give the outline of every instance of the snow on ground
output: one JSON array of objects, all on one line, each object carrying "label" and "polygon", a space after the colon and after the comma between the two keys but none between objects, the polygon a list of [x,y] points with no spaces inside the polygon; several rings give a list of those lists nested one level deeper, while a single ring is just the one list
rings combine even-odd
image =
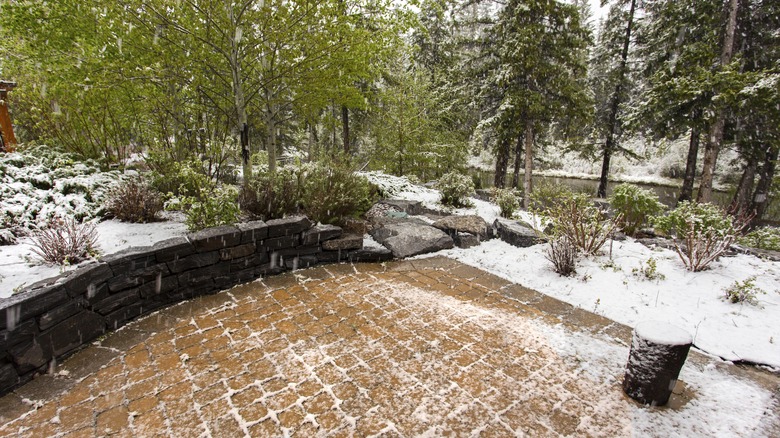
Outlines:
[{"label": "snow on ground", "polygon": [[[562,277],[552,270],[552,265],[545,257],[548,245],[541,244],[526,248],[517,248],[497,239],[469,249],[456,248],[435,254],[450,257],[584,309],[633,327],[640,321],[651,320],[665,321],[688,331],[694,338],[694,345],[703,351],[731,361],[748,361],[780,368],[780,279],[780,263],[762,260],[754,256],[742,255],[723,257],[711,265],[711,269],[697,273],[687,272],[675,251],[659,248],[653,250],[630,238],[615,242],[605,245],[600,255],[580,260],[575,277]],[[727,287],[755,276],[755,285],[767,293],[756,296],[760,305],[732,304],[723,299]],[[386,182],[398,184],[399,190],[388,189],[397,199],[420,200],[428,207],[441,210],[438,191],[418,186],[409,187],[400,179]],[[490,224],[498,217],[499,207],[473,198],[474,208],[449,210],[453,214],[479,214]],[[664,277],[651,280],[637,271],[645,270],[651,257],[656,263],[658,273]],[[519,219],[530,224],[538,223],[533,216],[523,211],[518,214]]]},{"label": "snow on ground", "polygon": [[[763,261],[753,256],[742,255],[722,258],[707,271],[695,273],[685,270],[676,253],[665,249],[652,250],[630,239],[613,243],[611,260],[608,245],[602,255],[581,260],[574,277],[563,277],[554,272],[545,256],[548,245],[542,244],[527,248],[517,248],[497,239],[469,249],[453,249],[438,253],[458,260],[576,306],[633,327],[640,321],[651,320],[665,321],[688,331],[694,338],[694,345],[700,349],[728,360],[745,360],[780,368],[780,327],[777,323],[780,318],[780,263]],[[752,276],[756,276],[756,285],[767,293],[758,296],[759,306],[729,303],[723,300],[724,290],[736,281],[743,281]],[[657,271],[666,278],[652,280],[632,271],[646,264],[651,257],[657,262]]]},{"label": "snow on ground", "polygon": [[[109,220],[101,222],[96,227],[98,235],[97,248],[101,254],[108,255],[130,247],[150,246],[154,243],[169,238],[186,234],[186,228],[180,215],[164,213],[165,221],[144,224],[128,223],[115,220]],[[33,248],[29,238],[20,238],[18,245],[0,246],[0,298],[8,297],[16,290],[40,280],[56,276],[61,272],[59,267],[42,263],[37,255],[32,252]],[[75,269],[76,265],[64,269]]]}]

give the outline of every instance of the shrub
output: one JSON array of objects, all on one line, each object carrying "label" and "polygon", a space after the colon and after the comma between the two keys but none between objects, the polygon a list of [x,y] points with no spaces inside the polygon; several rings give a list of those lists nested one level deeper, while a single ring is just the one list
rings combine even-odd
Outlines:
[{"label": "shrub", "polygon": [[529,210],[537,214],[547,215],[549,211],[559,204],[563,200],[575,195],[569,188],[561,184],[557,184],[546,182],[536,185],[530,197],[531,203]]},{"label": "shrub", "polygon": [[656,260],[651,256],[645,263],[643,263],[637,268],[632,269],[632,274],[638,278],[652,281],[653,280],[665,280],[665,275],[657,271],[657,264]]},{"label": "shrub", "polygon": [[521,206],[516,192],[512,189],[505,189],[497,188],[493,190],[493,200],[500,208],[500,216],[506,218],[511,218],[515,211]]},{"label": "shrub", "polygon": [[576,273],[575,269],[576,267],[577,249],[573,242],[565,235],[549,241],[549,246],[545,256],[553,265],[555,272],[563,276],[570,276]]},{"label": "shrub", "polygon": [[97,238],[97,233],[94,223],[79,224],[74,218],[62,219],[52,223],[48,229],[40,230],[32,235],[33,251],[46,262],[60,265],[73,264],[77,263],[92,256],[96,253],[95,247]]},{"label": "shrub", "polygon": [[304,211],[310,219],[316,222],[333,223],[348,217],[356,217],[366,212],[373,204],[376,199],[376,191],[365,177],[356,174],[345,164],[334,163],[330,165],[319,164],[309,167],[302,178],[303,184],[301,202]]},{"label": "shrub", "polygon": [[437,187],[441,193],[441,200],[442,204],[458,207],[466,207],[472,205],[468,197],[472,195],[475,191],[474,184],[472,180],[469,176],[461,174],[457,172],[451,172],[444,175],[438,180]]},{"label": "shrub", "polygon": [[739,231],[744,227],[744,223],[735,223],[734,219],[724,211],[716,206],[708,203],[699,204],[694,202],[684,201],[667,215],[654,218],[653,222],[657,230],[672,238],[675,249],[678,255],[687,269],[693,272],[697,272],[706,269],[708,265],[726,251],[734,240]]},{"label": "shrub", "polygon": [[287,215],[299,212],[300,184],[298,173],[291,168],[283,168],[274,173],[264,173],[254,176],[247,186],[243,186],[240,198],[240,205],[243,210],[256,217],[266,220],[281,218]]},{"label": "shrub", "polygon": [[741,245],[767,250],[780,251],[780,228],[772,227],[763,227],[755,229],[744,236],[737,239]]},{"label": "shrub", "polygon": [[238,221],[240,211],[237,200],[238,196],[238,189],[233,186],[224,186],[220,187],[214,187],[209,191],[208,195],[201,198],[193,197],[183,197],[181,201],[186,217],[185,222],[189,230],[194,231],[215,226],[232,224]]},{"label": "shrub", "polygon": [[612,208],[616,215],[620,215],[622,218],[620,225],[625,233],[632,236],[635,235],[638,230],[648,219],[661,213],[664,209],[664,205],[660,203],[657,196],[652,191],[646,190],[630,184],[621,184],[615,188],[609,200]]},{"label": "shrub", "polygon": [[147,181],[139,177],[132,177],[117,184],[107,192],[106,206],[108,213],[114,216],[121,221],[132,222],[151,222],[155,220],[157,215],[163,208],[162,197]]},{"label": "shrub", "polygon": [[569,193],[559,200],[557,204],[548,208],[547,215],[551,221],[553,236],[566,236],[579,250],[588,255],[595,254],[603,245],[616,228],[621,219],[619,215],[612,219],[607,218],[597,207],[593,205],[589,196],[584,194],[573,194]]},{"label": "shrub", "polygon": [[765,294],[765,291],[755,286],[756,277],[752,276],[742,282],[736,281],[726,289],[724,291],[724,299],[732,303],[747,303],[753,305],[758,305],[757,293]]}]

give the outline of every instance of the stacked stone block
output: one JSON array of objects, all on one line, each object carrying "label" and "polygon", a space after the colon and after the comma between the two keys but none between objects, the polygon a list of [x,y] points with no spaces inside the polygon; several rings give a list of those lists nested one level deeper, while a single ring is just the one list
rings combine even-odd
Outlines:
[{"label": "stacked stone block", "polygon": [[363,249],[361,236],[343,236],[341,228],[330,225],[313,225],[305,216],[266,221],[256,221],[237,225],[212,228],[160,242],[150,247],[132,248],[104,257],[100,261],[26,287],[23,291],[0,301],[0,396],[45,371],[52,364],[109,331],[117,329],[133,319],[174,303],[218,291],[265,276],[323,263],[348,262],[378,262],[392,259],[389,249]]}]

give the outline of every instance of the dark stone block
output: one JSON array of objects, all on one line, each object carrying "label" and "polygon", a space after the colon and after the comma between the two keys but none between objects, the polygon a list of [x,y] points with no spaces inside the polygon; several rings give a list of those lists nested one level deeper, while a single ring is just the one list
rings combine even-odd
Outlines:
[{"label": "dark stone block", "polygon": [[118,251],[118,252],[101,257],[100,261],[108,264],[113,268],[114,265],[123,264],[131,260],[148,256],[152,249],[151,247],[131,247]]},{"label": "dark stone block", "polygon": [[328,224],[326,225],[317,225],[302,233],[302,245],[320,245],[322,242],[342,236],[342,229],[337,226]]},{"label": "dark stone block", "polygon": [[227,289],[240,283],[232,274],[215,278],[214,280],[215,290],[222,290]]},{"label": "dark stone block", "polygon": [[286,271],[285,267],[279,263],[271,263],[258,267],[258,271],[261,276],[276,275]]},{"label": "dark stone block", "polygon": [[108,283],[103,283],[95,287],[88,287],[85,295],[90,304],[97,302],[109,296],[110,292],[108,287]]},{"label": "dark stone block", "polygon": [[91,264],[77,269],[68,279],[65,284],[69,295],[73,297],[87,294],[88,290],[96,288],[110,279],[115,275],[107,263],[99,263],[97,264]]},{"label": "dark stone block", "polygon": [[196,254],[166,263],[172,273],[176,274],[193,269],[201,268],[216,264],[220,259],[219,251]]},{"label": "dark stone block", "polygon": [[164,276],[160,275],[153,281],[147,283],[138,288],[138,292],[142,298],[146,298],[157,295],[166,293],[176,289],[179,285],[177,276]]},{"label": "dark stone block", "polygon": [[124,262],[118,261],[114,264],[110,266],[115,277],[118,276],[131,273],[142,270],[157,264],[158,262],[153,252],[150,251],[141,257],[130,259]]},{"label": "dark stone block", "polygon": [[348,260],[349,251],[323,251],[317,255],[318,260],[322,263],[336,263],[342,261]]},{"label": "dark stone block", "polygon": [[268,237],[270,238],[295,235],[311,228],[313,224],[309,219],[304,216],[291,216],[286,218],[270,220],[266,222],[268,229]]},{"label": "dark stone block", "polygon": [[241,243],[243,244],[256,242],[264,239],[268,237],[268,225],[262,221],[250,221],[252,222],[243,223],[236,225],[241,232]]},{"label": "dark stone block", "polygon": [[186,257],[195,253],[195,248],[187,238],[183,237],[176,237],[159,242],[152,246],[157,262],[169,262],[174,261],[180,258]]},{"label": "dark stone block", "polygon": [[368,247],[358,250],[350,251],[347,257],[350,262],[368,262],[375,263],[393,260],[393,254],[390,250],[385,248]]},{"label": "dark stone block", "polygon": [[171,298],[171,302],[178,302],[194,298],[205,295],[213,294],[217,291],[212,280],[208,283],[194,286],[182,287],[174,293],[168,296]]},{"label": "dark stone block", "polygon": [[41,337],[39,337],[30,342],[22,343],[12,347],[8,350],[20,374],[24,374],[28,372],[36,369],[48,363],[53,358],[51,344],[46,342],[42,342]]},{"label": "dark stone block", "polygon": [[361,249],[363,246],[363,237],[359,235],[352,234],[348,234],[341,237],[323,242],[322,245],[323,250],[333,251],[338,250],[350,250]]},{"label": "dark stone block", "polygon": [[120,308],[128,306],[139,301],[140,299],[140,295],[138,289],[132,289],[113,294],[95,304],[91,308],[92,310],[101,314],[102,315],[106,315]]},{"label": "dark stone block", "polygon": [[105,316],[107,325],[110,330],[115,330],[124,325],[130,320],[144,314],[144,304],[139,302],[115,311]]},{"label": "dark stone block", "polygon": [[213,284],[213,279],[219,277],[229,274],[230,270],[230,264],[222,262],[218,264],[182,273],[178,277],[179,286],[198,286],[202,284]]},{"label": "dark stone block", "polygon": [[4,330],[0,331],[0,351],[4,351],[13,346],[23,343],[29,343],[39,332],[38,327],[34,319],[29,319],[17,325],[13,331]]},{"label": "dark stone block", "polygon": [[293,248],[300,245],[300,238],[298,234],[293,235],[271,238],[267,239],[262,242],[262,246],[258,246],[258,251],[264,251],[268,252],[273,251],[277,251],[283,249]]},{"label": "dark stone block", "polygon": [[262,252],[250,256],[232,260],[230,264],[230,268],[231,272],[241,271],[252,267],[256,267],[268,262],[269,258],[268,253]]},{"label": "dark stone block", "polygon": [[286,268],[293,270],[301,269],[313,266],[318,263],[318,258],[314,255],[304,255],[302,256],[298,256],[285,258],[284,263]]},{"label": "dark stone block", "polygon": [[255,253],[256,249],[255,243],[247,243],[234,247],[222,249],[220,251],[220,259],[224,261],[227,260],[231,260],[248,256]]},{"label": "dark stone block", "polygon": [[109,290],[113,293],[130,288],[138,287],[150,282],[156,281],[159,276],[166,276],[171,273],[166,263],[161,263],[136,270],[124,275],[118,276],[108,281]]},{"label": "dark stone block", "polygon": [[194,246],[196,251],[202,253],[222,249],[228,247],[235,246],[241,243],[242,233],[236,226],[220,226],[218,227],[210,228],[193,233],[187,236]]},{"label": "dark stone block", "polygon": [[45,313],[41,315],[38,321],[40,330],[45,330],[62,321],[84,309],[88,304],[87,300],[82,297],[79,297],[59,307]]},{"label": "dark stone block", "polygon": [[286,258],[293,256],[297,256],[314,255],[322,251],[319,245],[313,245],[311,246],[298,246],[298,247],[280,250],[275,252],[278,256]]},{"label": "dark stone block", "polygon": [[16,386],[20,381],[18,374],[17,375],[16,370],[12,364],[3,364],[0,368],[0,394],[4,394],[8,392]]},{"label": "dark stone block", "polygon": [[81,346],[90,342],[99,336],[106,332],[105,319],[98,314],[88,311],[82,311],[77,314],[53,327],[49,330],[41,334],[39,342],[43,345],[51,345],[53,355],[57,357],[61,356]]},{"label": "dark stone block", "polygon": [[256,266],[236,271],[231,271],[231,275],[237,280],[237,284],[250,282],[258,278],[262,275],[259,268]]},{"label": "dark stone block", "polygon": [[20,322],[31,318],[53,309],[66,302],[70,299],[63,285],[55,285],[31,290],[26,290],[5,299],[0,300],[0,329],[4,329],[13,327]]}]

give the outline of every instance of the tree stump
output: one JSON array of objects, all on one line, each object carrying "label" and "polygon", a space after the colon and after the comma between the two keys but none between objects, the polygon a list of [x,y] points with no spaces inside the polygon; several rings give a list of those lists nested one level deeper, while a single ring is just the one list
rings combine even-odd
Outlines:
[{"label": "tree stump", "polygon": [[671,394],[692,343],[692,338],[690,334],[683,330],[667,323],[656,321],[646,321],[638,324],[634,330],[631,349],[623,383],[623,389],[625,393],[638,402],[655,406],[662,406],[666,404]]}]

